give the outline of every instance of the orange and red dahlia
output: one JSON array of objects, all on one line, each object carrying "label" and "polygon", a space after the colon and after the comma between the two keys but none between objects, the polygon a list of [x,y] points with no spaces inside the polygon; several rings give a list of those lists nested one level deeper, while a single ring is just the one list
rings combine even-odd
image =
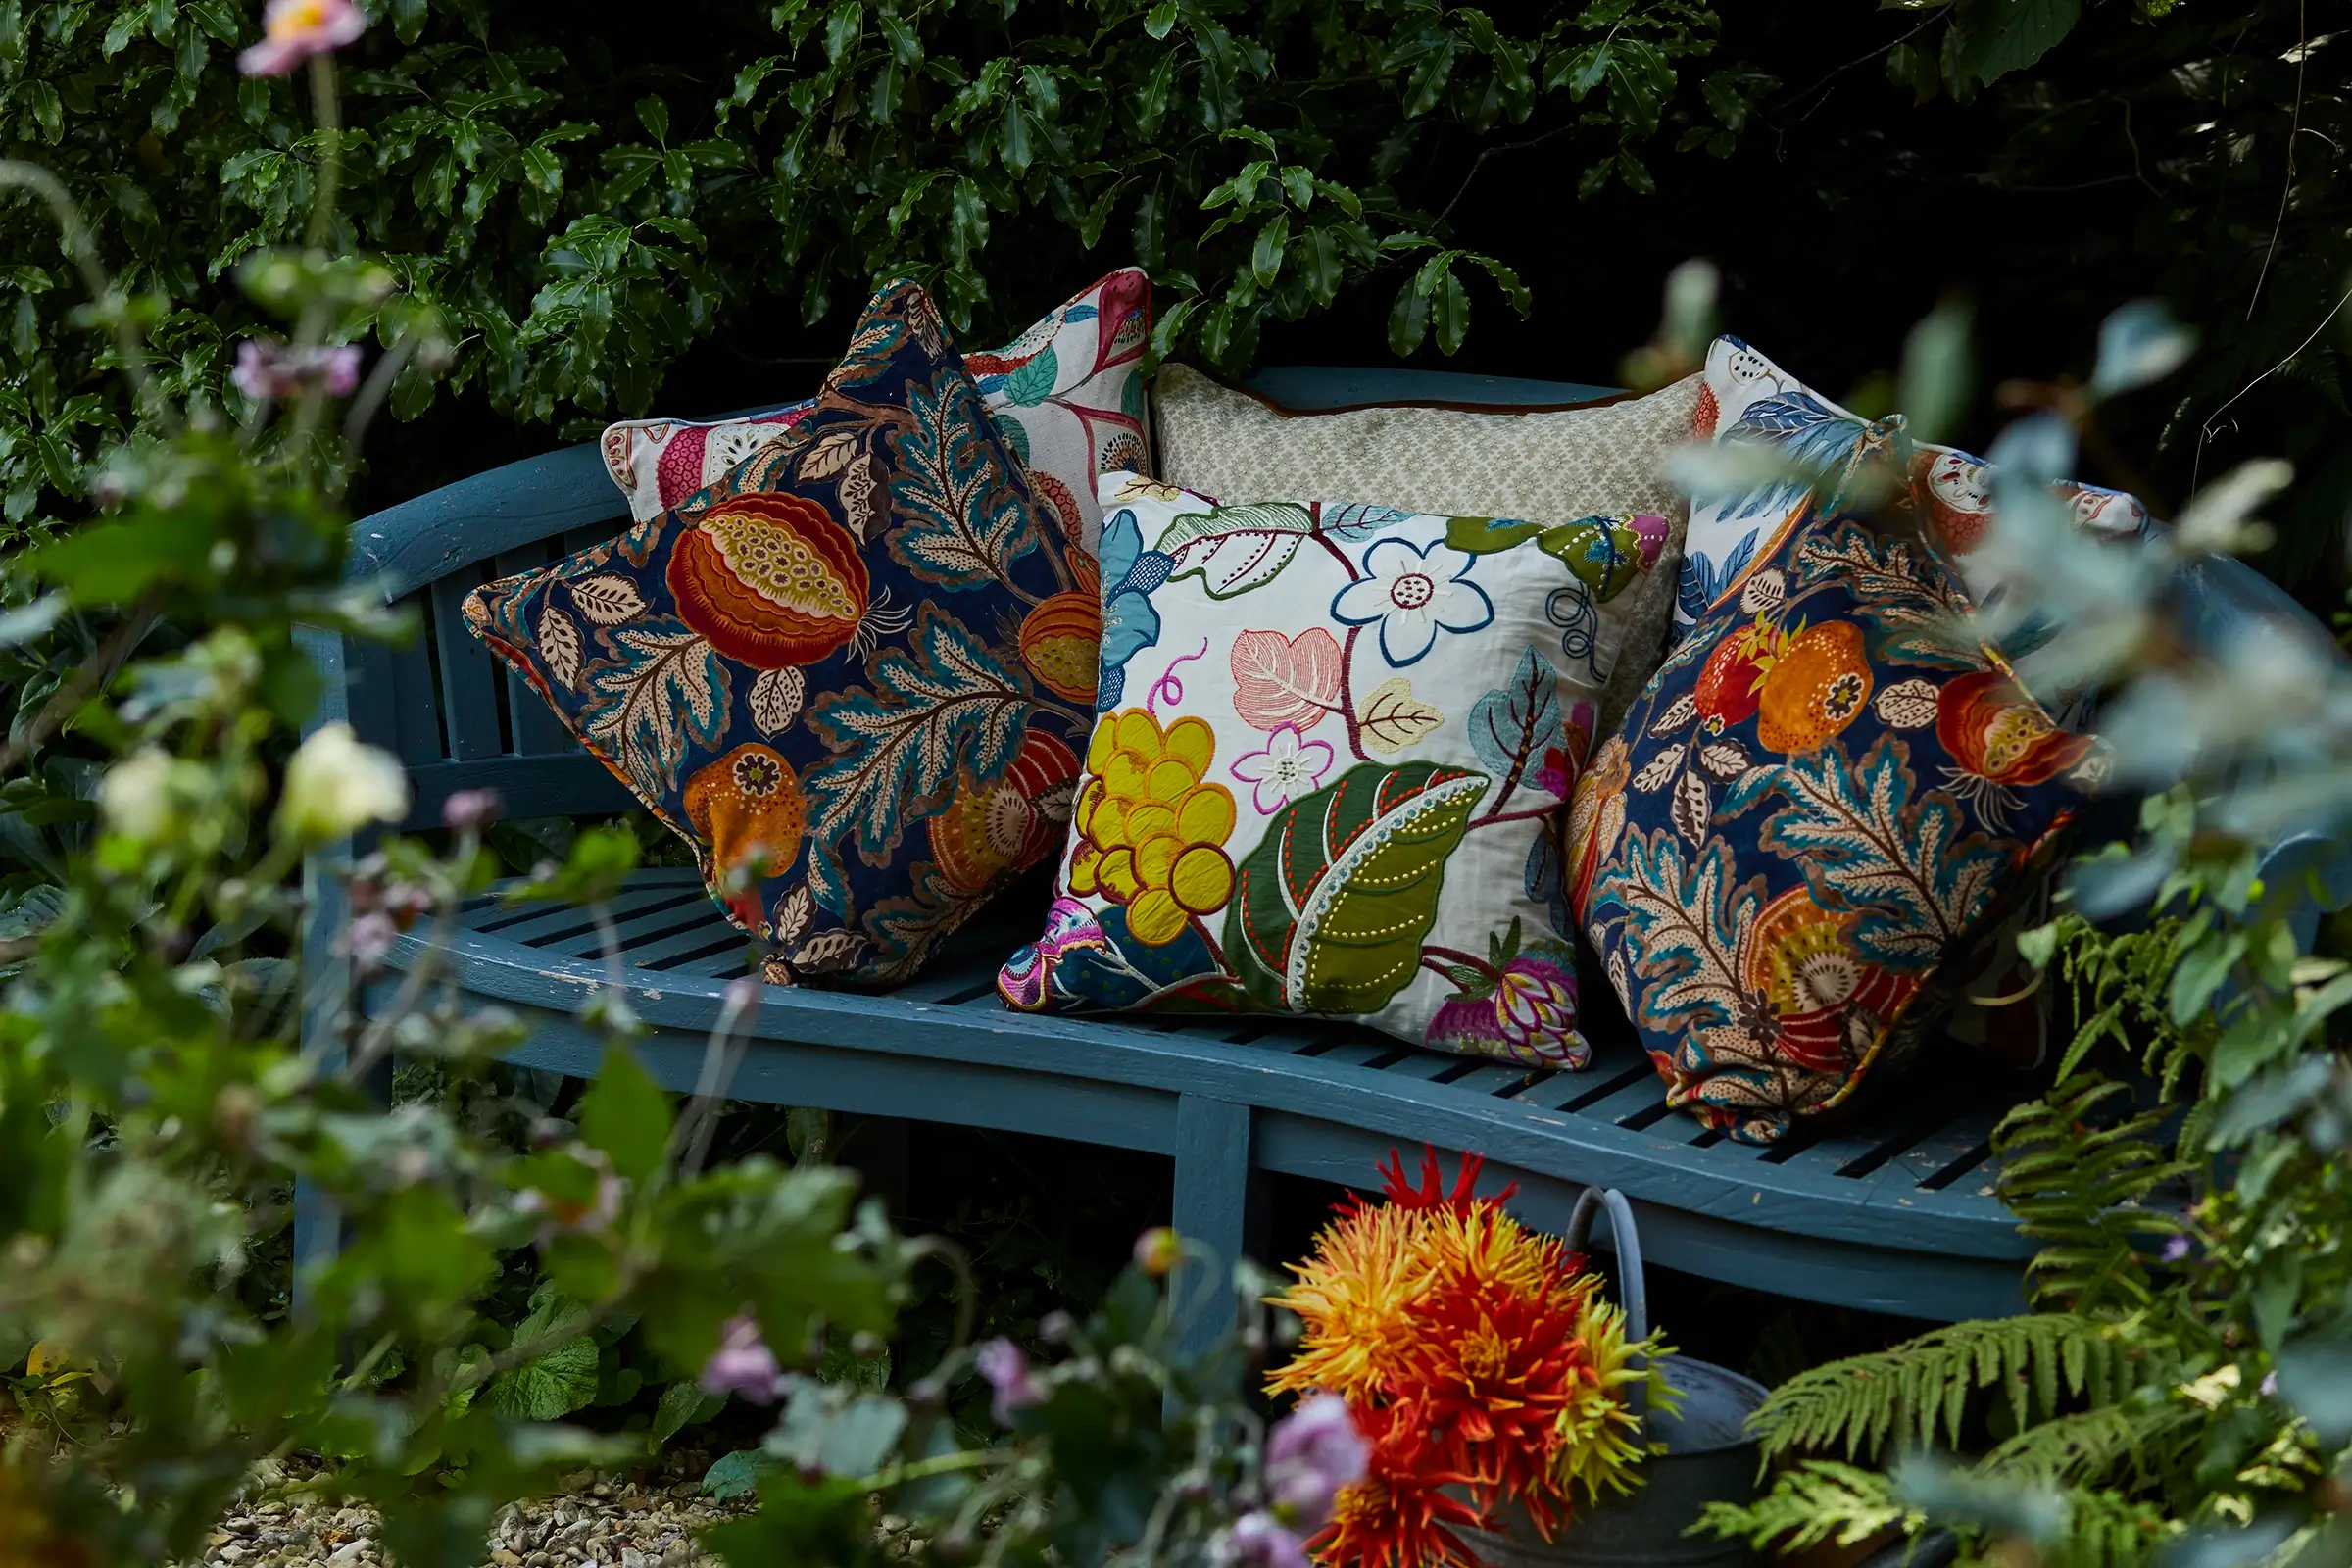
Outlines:
[{"label": "orange and red dahlia", "polygon": [[1498,1504],[1516,1500],[1547,1538],[1568,1516],[1576,1494],[1627,1489],[1641,1455],[1640,1425],[1625,1407],[1624,1385],[1644,1376],[1637,1358],[1658,1347],[1627,1344],[1622,1316],[1597,1298],[1598,1280],[1557,1240],[1528,1230],[1502,1210],[1500,1198],[1475,1198],[1476,1160],[1470,1160],[1449,1190],[1430,1155],[1416,1186],[1392,1153],[1385,1203],[1349,1202],[1320,1236],[1314,1256],[1276,1302],[1299,1314],[1305,1328],[1298,1354],[1268,1379],[1274,1392],[1324,1390],[1342,1395],[1373,1448],[1365,1477],[1340,1493],[1331,1523],[1308,1544],[1325,1568],[1475,1568],[1476,1560],[1454,1529],[1488,1527]]},{"label": "orange and red dahlia", "polygon": [[1419,1410],[1407,1401],[1360,1413],[1357,1420],[1372,1446],[1366,1476],[1340,1492],[1331,1520],[1307,1544],[1320,1563],[1355,1564],[1365,1568],[1479,1568],[1479,1560],[1454,1530],[1486,1526],[1487,1515],[1462,1499],[1471,1478],[1449,1470]]}]

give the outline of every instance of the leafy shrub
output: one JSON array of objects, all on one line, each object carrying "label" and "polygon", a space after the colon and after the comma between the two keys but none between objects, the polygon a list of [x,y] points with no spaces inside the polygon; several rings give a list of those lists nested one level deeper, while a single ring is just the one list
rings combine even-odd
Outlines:
[{"label": "leafy shrub", "polygon": [[[399,292],[341,329],[390,342],[406,310],[438,312],[456,348],[445,377],[406,370],[390,391],[395,415],[414,416],[447,387],[523,420],[644,410],[672,363],[761,296],[788,299],[811,321],[893,271],[922,277],[960,327],[1007,328],[987,278],[1085,268],[1080,251],[1144,259],[1162,288],[1162,345],[1240,366],[1268,315],[1296,318],[1377,272],[1397,276],[1394,341],[1460,347],[1482,274],[1524,313],[1525,289],[1504,266],[1458,246],[1415,168],[1437,144],[1494,137],[1543,112],[1589,192],[1616,179],[1644,190],[1661,147],[1730,149],[1763,81],[1736,68],[1705,72],[1718,22],[1707,0],[1604,0],[1580,12],[1448,10],[1409,0],[1247,6],[1224,0],[1091,0],[1066,6],[784,0],[747,29],[708,16],[665,28],[627,9],[488,7],[475,0],[388,0],[356,55],[336,239],[369,248],[396,278]],[[228,345],[257,322],[227,279],[240,259],[304,234],[321,144],[295,88],[219,69],[252,24],[229,0],[6,0],[0,7],[0,154],[48,162],[92,213],[96,243],[151,323],[165,393],[222,402]],[[64,331],[74,297],[35,210],[0,212],[9,269],[0,270],[0,511],[19,524],[82,492],[84,464],[130,416],[105,378],[106,351]]]}]

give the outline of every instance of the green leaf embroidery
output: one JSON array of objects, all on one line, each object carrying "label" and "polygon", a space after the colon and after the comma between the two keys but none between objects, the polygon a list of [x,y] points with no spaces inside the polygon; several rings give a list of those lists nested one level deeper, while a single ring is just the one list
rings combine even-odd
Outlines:
[{"label": "green leaf embroidery", "polygon": [[1275,814],[1258,846],[1237,869],[1237,889],[1227,914],[1225,955],[1251,1000],[1269,1009],[1353,1014],[1375,1013],[1410,981],[1420,958],[1420,944],[1434,922],[1446,860],[1460,842],[1473,808],[1491,782],[1487,776],[1421,762],[1391,767],[1367,762]]},{"label": "green leaf embroidery", "polygon": [[1271,582],[1290,563],[1302,539],[1314,530],[1313,517],[1306,508],[1289,502],[1216,508],[1210,512],[1178,514],[1154,547],[1175,560],[1169,577],[1199,576],[1211,599],[1229,599]]},{"label": "green leaf embroidery", "polygon": [[1639,576],[1642,566],[1639,536],[1630,528],[1604,517],[1590,517],[1545,530],[1538,539],[1538,548],[1561,561],[1577,578],[1592,590],[1597,601],[1606,603],[1624,590]]},{"label": "green leaf embroidery", "polygon": [[1446,538],[1448,546],[1472,554],[1492,554],[1509,550],[1529,540],[1543,537],[1547,525],[1512,519],[1476,516],[1448,517]]},{"label": "green leaf embroidery", "polygon": [[1049,344],[1005,377],[1002,390],[1003,395],[1015,406],[1028,407],[1042,404],[1054,390],[1060,372],[1054,347]]}]

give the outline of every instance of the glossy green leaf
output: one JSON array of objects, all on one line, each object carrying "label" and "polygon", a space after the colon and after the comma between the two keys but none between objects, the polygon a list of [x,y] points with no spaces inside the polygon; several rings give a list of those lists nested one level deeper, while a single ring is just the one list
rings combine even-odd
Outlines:
[{"label": "glossy green leaf", "polygon": [[1429,300],[1409,279],[1399,290],[1390,313],[1388,334],[1390,348],[1400,358],[1407,357],[1417,350],[1427,336],[1430,315]]},{"label": "glossy green leaf", "polygon": [[1952,63],[1956,73],[1986,85],[2009,74],[2032,67],[2070,33],[2081,17],[2081,0],[1971,0],[1954,11]]},{"label": "glossy green leaf", "polygon": [[1449,270],[1442,274],[1432,298],[1431,313],[1438,345],[1442,353],[1450,356],[1458,351],[1466,339],[1471,316],[1471,305],[1467,291],[1455,275]]},{"label": "glossy green leaf", "polygon": [[1280,275],[1290,229],[1290,220],[1287,213],[1278,213],[1260,228],[1252,248],[1251,270],[1260,287],[1270,287]]}]

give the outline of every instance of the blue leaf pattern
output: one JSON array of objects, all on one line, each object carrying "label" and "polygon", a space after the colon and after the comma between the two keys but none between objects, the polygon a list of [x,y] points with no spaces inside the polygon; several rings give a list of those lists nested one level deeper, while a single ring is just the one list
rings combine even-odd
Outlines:
[{"label": "blue leaf pattern", "polygon": [[1962,588],[1938,558],[1857,520],[1807,511],[1753,569],[1773,572],[1773,592],[1749,607],[1718,594],[1587,769],[1574,804],[1570,900],[1677,1103],[1737,1138],[1765,1143],[1846,1100],[1867,1077],[1883,1081],[1942,1003],[1930,984],[1946,960],[1966,953],[2026,890],[2035,848],[2069,821],[2082,802],[2090,743],[2059,734],[1989,654],[1951,635]]}]

